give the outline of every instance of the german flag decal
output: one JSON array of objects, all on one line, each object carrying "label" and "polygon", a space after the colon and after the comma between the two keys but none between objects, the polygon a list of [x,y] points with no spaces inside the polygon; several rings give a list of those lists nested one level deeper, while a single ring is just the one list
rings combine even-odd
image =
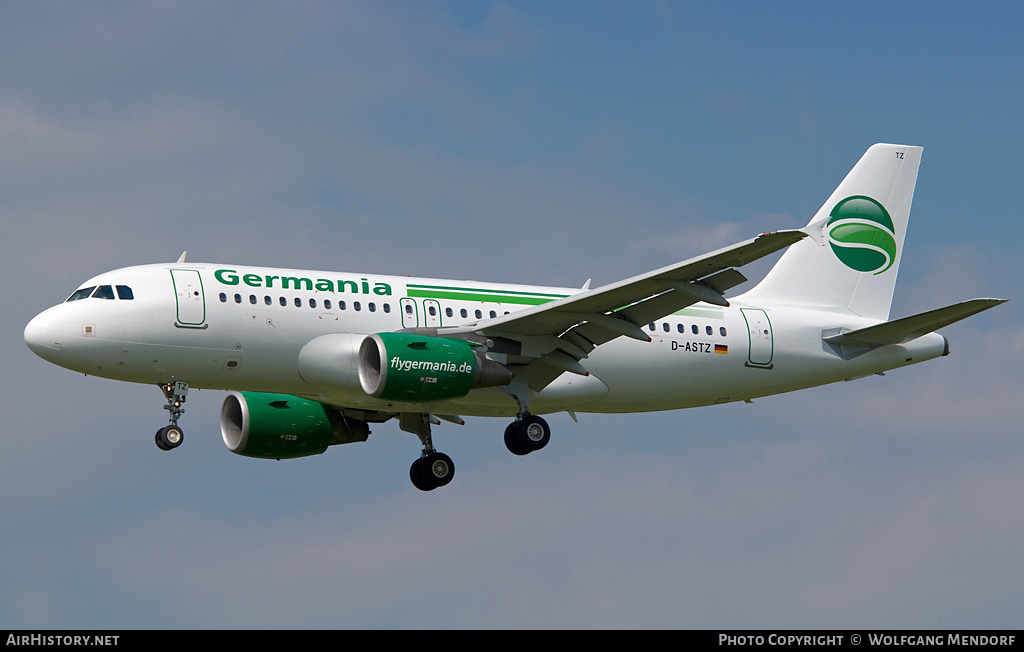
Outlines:
[{"label": "german flag decal", "polygon": [[728,354],[728,346],[724,345],[716,344],[714,348],[715,353],[724,354]]}]

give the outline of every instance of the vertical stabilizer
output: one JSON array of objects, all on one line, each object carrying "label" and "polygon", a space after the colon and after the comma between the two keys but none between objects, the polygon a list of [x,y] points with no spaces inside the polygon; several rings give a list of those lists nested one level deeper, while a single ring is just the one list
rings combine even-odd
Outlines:
[{"label": "vertical stabilizer", "polygon": [[791,246],[760,284],[735,300],[754,304],[784,304],[823,308],[884,320],[888,318],[922,152],[921,147],[877,143],[869,149],[804,229],[809,237]]}]

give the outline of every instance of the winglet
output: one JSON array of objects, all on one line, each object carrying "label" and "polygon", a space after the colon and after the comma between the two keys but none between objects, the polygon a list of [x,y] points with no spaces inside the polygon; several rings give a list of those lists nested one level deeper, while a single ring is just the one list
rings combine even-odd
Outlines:
[{"label": "winglet", "polygon": [[184,263],[186,258],[187,251],[183,251],[183,252],[179,258],[176,262],[179,264]]}]

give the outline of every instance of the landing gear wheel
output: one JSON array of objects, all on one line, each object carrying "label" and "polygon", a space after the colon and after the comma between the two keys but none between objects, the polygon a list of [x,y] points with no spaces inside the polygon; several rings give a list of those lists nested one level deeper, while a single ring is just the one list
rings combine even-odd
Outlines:
[{"label": "landing gear wheel", "polygon": [[450,457],[442,453],[435,451],[426,457],[422,467],[424,475],[433,486],[438,487],[445,486],[453,479],[455,470],[454,465]]},{"label": "landing gear wheel", "polygon": [[448,484],[453,479],[455,470],[451,458],[440,452],[435,451],[418,459],[413,463],[410,469],[410,477],[415,487],[423,491],[429,491]]},{"label": "landing gear wheel", "polygon": [[521,420],[520,425],[523,435],[523,441],[530,446],[531,451],[539,450],[548,444],[550,440],[550,428],[543,418],[536,416],[530,415]]},{"label": "landing gear wheel", "polygon": [[511,452],[517,455],[524,455],[542,448],[550,441],[550,428],[544,419],[537,416],[528,415],[512,423],[506,428],[504,437],[506,446]]},{"label": "landing gear wheel", "polygon": [[169,425],[157,431],[155,435],[155,444],[162,450],[171,450],[179,446],[183,440],[183,433],[181,429],[175,425]]}]

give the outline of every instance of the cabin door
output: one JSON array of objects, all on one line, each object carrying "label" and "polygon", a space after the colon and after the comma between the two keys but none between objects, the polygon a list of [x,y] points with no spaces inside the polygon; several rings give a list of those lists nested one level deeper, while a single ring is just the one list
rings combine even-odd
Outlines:
[{"label": "cabin door", "polygon": [[171,269],[171,273],[176,299],[176,323],[180,326],[195,328],[205,327],[205,300],[203,287],[199,272],[195,270]]}]

